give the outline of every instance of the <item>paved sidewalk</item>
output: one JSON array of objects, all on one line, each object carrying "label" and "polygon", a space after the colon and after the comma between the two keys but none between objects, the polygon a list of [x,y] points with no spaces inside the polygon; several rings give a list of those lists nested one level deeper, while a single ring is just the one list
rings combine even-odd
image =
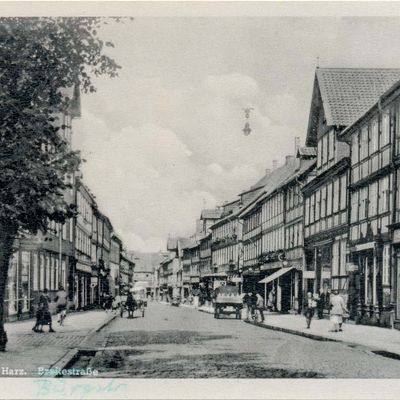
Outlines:
[{"label": "paved sidewalk", "polygon": [[79,347],[88,335],[99,328],[110,319],[112,313],[106,313],[101,310],[85,311],[68,314],[63,327],[60,327],[56,320],[56,316],[53,316],[53,328],[57,331],[54,333],[48,333],[48,326],[44,327],[44,333],[36,333],[31,330],[35,322],[33,319],[29,320],[19,321],[5,324],[5,328],[8,336],[7,351],[3,353],[0,352],[0,376],[12,376],[7,374],[4,368],[15,369],[19,369],[23,368],[27,375],[25,376],[37,376],[37,372],[39,367],[47,368],[53,365],[65,355],[70,350],[74,348]]},{"label": "paved sidewalk", "polygon": [[259,325],[269,329],[278,330],[319,340],[328,340],[339,341],[354,345],[365,346],[372,350],[379,350],[394,353],[400,355],[400,331],[395,329],[391,329],[347,323],[343,324],[343,332],[331,332],[332,328],[331,322],[326,319],[319,320],[313,318],[310,329],[306,329],[306,321],[304,316],[296,315],[282,315],[278,314],[270,315],[267,314],[264,323],[256,323]]}]

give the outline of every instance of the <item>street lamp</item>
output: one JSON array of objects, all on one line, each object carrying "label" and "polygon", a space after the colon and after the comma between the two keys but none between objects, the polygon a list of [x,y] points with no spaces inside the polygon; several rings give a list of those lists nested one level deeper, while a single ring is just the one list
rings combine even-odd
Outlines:
[{"label": "street lamp", "polygon": [[242,131],[243,131],[244,135],[247,136],[251,133],[251,129],[248,121],[250,116],[250,112],[255,109],[251,108],[246,108],[244,109],[245,115],[246,120],[245,125]]}]

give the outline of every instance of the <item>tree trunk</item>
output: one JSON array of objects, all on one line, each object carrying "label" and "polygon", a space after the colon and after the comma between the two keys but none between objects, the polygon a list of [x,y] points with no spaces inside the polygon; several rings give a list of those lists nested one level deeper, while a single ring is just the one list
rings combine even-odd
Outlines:
[{"label": "tree trunk", "polygon": [[13,245],[16,235],[17,231],[17,227],[10,223],[4,222],[0,222],[0,351],[5,351],[6,347],[7,339],[7,335],[4,329],[5,307],[5,293],[7,285],[9,267],[10,259],[12,255],[13,251]]}]

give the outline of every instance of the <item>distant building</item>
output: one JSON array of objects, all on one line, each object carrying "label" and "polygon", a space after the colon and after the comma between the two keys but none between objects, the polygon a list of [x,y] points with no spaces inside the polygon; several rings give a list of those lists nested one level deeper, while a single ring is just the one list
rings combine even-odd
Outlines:
[{"label": "distant building", "polygon": [[147,253],[131,252],[135,265],[133,276],[133,282],[142,282],[146,284],[147,294],[148,295],[154,294],[154,287],[153,280],[155,268],[160,264],[160,260],[162,259],[162,255],[159,253]]},{"label": "distant building", "polygon": [[114,233],[111,236],[110,259],[110,293],[114,296],[118,295],[120,290],[119,286],[120,280],[120,267],[123,249],[123,244],[121,239]]}]

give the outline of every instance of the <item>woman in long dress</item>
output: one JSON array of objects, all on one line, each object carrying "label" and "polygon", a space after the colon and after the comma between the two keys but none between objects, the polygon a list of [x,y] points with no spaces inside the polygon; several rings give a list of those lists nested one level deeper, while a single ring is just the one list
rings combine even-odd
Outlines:
[{"label": "woman in long dress", "polygon": [[342,331],[343,315],[348,312],[347,308],[343,299],[339,294],[338,290],[334,290],[330,300],[331,307],[330,316],[331,314],[330,319],[333,325],[333,331],[336,332]]}]

